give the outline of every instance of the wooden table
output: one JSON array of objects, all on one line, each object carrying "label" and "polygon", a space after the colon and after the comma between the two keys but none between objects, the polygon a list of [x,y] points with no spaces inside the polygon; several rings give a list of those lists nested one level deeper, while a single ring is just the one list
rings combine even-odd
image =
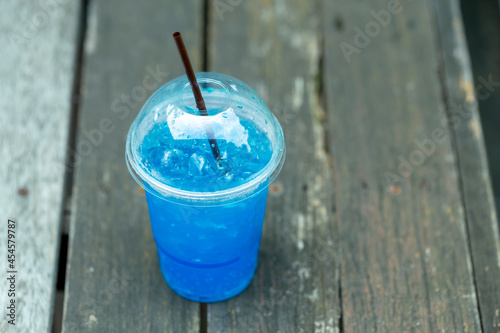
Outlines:
[{"label": "wooden table", "polygon": [[[458,0],[358,0],[273,0],[161,1],[155,0],[11,1],[0,4],[1,59],[0,64],[0,192],[1,310],[0,332],[50,332],[53,323],[59,248],[64,266],[64,233],[69,233],[64,293],[63,332],[500,332],[500,240],[476,100],[496,86],[474,86]],[[182,31],[195,68],[234,75],[256,88],[284,126],[288,157],[282,173],[271,187],[257,273],[250,287],[241,295],[225,302],[205,305],[188,301],[174,294],[162,279],[150,226],[144,194],[129,174],[124,161],[125,135],[143,102],[159,85],[182,74],[182,67],[170,33]],[[7,219],[15,221],[15,298],[8,296]],[[12,298],[16,305],[16,326],[8,325],[7,308]]]}]

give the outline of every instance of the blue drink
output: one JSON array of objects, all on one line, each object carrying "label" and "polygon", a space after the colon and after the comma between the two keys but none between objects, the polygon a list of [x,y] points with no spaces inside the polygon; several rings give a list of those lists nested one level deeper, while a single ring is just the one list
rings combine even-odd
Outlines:
[{"label": "blue drink", "polygon": [[165,279],[172,289],[185,298],[201,302],[214,302],[226,299],[238,294],[246,288],[252,279],[257,263],[257,258],[263,223],[267,193],[267,188],[257,194],[237,203],[216,207],[206,207],[180,206],[161,199],[147,193],[147,200],[161,267]]},{"label": "blue drink", "polygon": [[[195,108],[189,85],[185,76],[171,81],[158,90],[146,103],[130,130],[127,142],[127,162],[132,175],[145,188],[153,234],[157,247],[162,272],[167,283],[178,294],[191,300],[203,302],[214,302],[227,299],[241,293],[250,283],[256,268],[265,211],[268,186],[280,170],[284,160],[284,143],[283,134],[278,122],[257,94],[239,80],[221,74],[203,73],[197,76],[207,107],[209,116],[201,116]],[[214,157],[209,141],[210,135],[217,140],[221,160],[217,161]]]}]

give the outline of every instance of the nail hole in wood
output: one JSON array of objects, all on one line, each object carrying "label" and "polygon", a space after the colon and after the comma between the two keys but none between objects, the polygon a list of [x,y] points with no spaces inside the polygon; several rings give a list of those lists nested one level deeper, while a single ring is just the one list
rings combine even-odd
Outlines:
[{"label": "nail hole in wood", "polygon": [[19,189],[18,190],[18,194],[21,196],[27,196],[29,192],[27,188],[21,188]]},{"label": "nail hole in wood", "polygon": [[334,23],[333,21],[334,28],[338,31],[343,31],[344,25],[342,18],[339,16],[338,16],[334,18]]}]

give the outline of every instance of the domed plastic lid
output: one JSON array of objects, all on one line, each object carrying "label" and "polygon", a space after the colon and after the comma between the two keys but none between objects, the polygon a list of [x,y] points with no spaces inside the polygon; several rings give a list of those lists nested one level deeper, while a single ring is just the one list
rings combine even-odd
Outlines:
[{"label": "domed plastic lid", "polygon": [[240,200],[256,193],[267,186],[278,174],[283,164],[285,155],[285,143],[282,129],[276,118],[255,91],[239,80],[226,75],[214,73],[198,73],[196,76],[208,111],[203,115],[197,108],[189,82],[185,75],[168,82],[153,94],[145,104],[130,129],[127,138],[126,157],[129,170],[138,183],[151,193],[168,200],[211,203],[229,200]]}]

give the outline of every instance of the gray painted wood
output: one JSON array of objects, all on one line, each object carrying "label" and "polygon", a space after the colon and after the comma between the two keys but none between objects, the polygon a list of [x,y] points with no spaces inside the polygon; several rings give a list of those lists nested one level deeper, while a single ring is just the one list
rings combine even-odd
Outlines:
[{"label": "gray painted wood", "polygon": [[[0,252],[2,260],[1,267],[0,301],[1,307],[0,332],[50,332],[56,283],[63,191],[65,155],[68,135],[71,101],[71,89],[73,82],[78,19],[80,10],[78,1],[59,1],[50,6],[34,1],[3,1],[0,5],[0,87]],[[7,295],[9,287],[7,283],[7,219],[16,221],[15,237],[16,303],[16,315],[15,327],[7,323],[6,310],[11,298]]]},{"label": "gray painted wood", "polygon": [[340,307],[338,297],[338,232],[334,212],[334,197],[329,161],[324,144],[323,113],[319,91],[321,44],[320,12],[315,1],[293,0],[279,2],[259,0],[238,2],[225,11],[216,7],[216,2],[210,2],[211,16],[209,54],[209,70],[224,73],[238,78],[252,86],[276,114],[284,129],[287,147],[287,155],[285,165],[280,175],[270,187],[258,268],[251,284],[242,294],[226,302],[207,305],[208,332],[339,332]]},{"label": "gray painted wood", "polygon": [[[159,85],[183,73],[182,64],[171,35],[178,30],[182,32],[195,67],[200,69],[201,45],[202,1],[172,1],[92,0],[90,4],[84,59],[82,91],[82,104],[79,116],[76,148],[81,157],[75,171],[65,303],[64,307],[63,332],[199,332],[199,304],[185,300],[172,292],[164,281],[160,271],[155,245],[150,226],[144,193],[129,174],[124,159],[125,137],[129,127],[147,97],[153,92],[152,85]],[[98,128],[102,136],[95,134],[94,145],[84,131],[97,133]],[[149,74],[157,68],[163,73],[156,79]],[[131,107],[119,99],[124,95],[129,95]]]},{"label": "gray painted wood", "polygon": [[431,2],[435,10],[438,29],[443,70],[442,82],[446,93],[448,112],[454,134],[454,140],[459,168],[462,191],[471,249],[475,280],[483,329],[483,332],[500,332],[500,239],[495,204],[487,161],[482,128],[476,101],[488,99],[492,92],[488,89],[499,89],[495,85],[486,87],[482,82],[474,86],[466,40],[462,24],[459,3],[455,0],[435,0]]},{"label": "gray painted wood", "polygon": [[[481,332],[480,322],[464,208],[461,193],[461,175],[452,143],[439,76],[438,51],[435,46],[436,31],[431,7],[420,1],[401,1],[400,14],[391,14],[391,21],[380,28],[371,11],[387,10],[391,1],[336,1],[324,1],[325,71],[325,88],[330,149],[333,155],[336,185],[337,211],[340,220],[342,260],[341,269],[341,288],[344,332]],[[350,64],[344,56],[340,44],[344,42],[355,46],[355,28],[365,29],[368,23],[371,34],[352,56]]]}]

